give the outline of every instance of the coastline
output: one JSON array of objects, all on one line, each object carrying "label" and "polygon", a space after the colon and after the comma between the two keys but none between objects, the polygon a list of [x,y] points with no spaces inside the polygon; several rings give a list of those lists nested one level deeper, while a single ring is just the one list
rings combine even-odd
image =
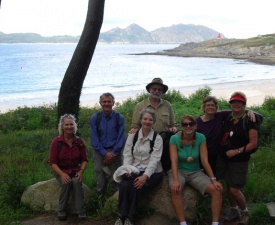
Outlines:
[{"label": "coastline", "polygon": [[[252,80],[247,81],[235,82],[219,83],[206,86],[211,87],[211,95],[223,99],[228,100],[233,92],[237,91],[241,91],[245,93],[247,97],[247,106],[257,106],[262,105],[266,97],[275,97],[275,78],[272,79]],[[81,107],[89,107],[99,106],[99,96],[103,93],[96,93],[92,94],[82,94],[80,104]],[[139,94],[146,92],[145,88],[142,90],[129,91],[117,92],[111,92],[114,94],[116,102],[122,103],[129,98],[135,98]],[[186,97],[188,97],[199,89],[204,88],[206,85],[193,85],[195,86],[190,86],[170,87],[169,85],[169,90],[174,90],[178,91]],[[19,107],[33,107],[43,105],[43,103],[39,104],[24,104],[12,107],[6,107],[2,105],[0,107],[0,114],[13,110]],[[47,104],[45,105],[55,104],[54,103]]]},{"label": "coastline", "polygon": [[[219,83],[217,84],[207,85],[212,89],[210,94],[216,97],[228,100],[233,92],[237,91],[241,91],[245,93],[247,97],[247,106],[257,106],[262,105],[266,97],[275,97],[275,78],[273,79],[253,80],[237,82]],[[139,94],[146,92],[145,88],[144,90],[129,91],[121,92],[112,92],[115,97],[115,101],[121,103],[129,98],[135,98]],[[178,91],[186,97],[188,97],[192,94],[196,92],[197,90],[206,87],[203,85],[196,85],[192,86],[185,87],[187,86],[175,87],[169,87],[169,90],[174,90]],[[93,95],[93,98],[90,96],[85,97],[85,100],[82,100],[80,105],[83,107],[93,107],[97,105],[99,106],[98,100],[94,100],[99,98],[101,93],[97,96]]]},{"label": "coastline", "polygon": [[275,57],[273,56],[264,56],[252,55],[254,56],[244,54],[242,55],[230,55],[210,53],[200,53],[184,51],[176,51],[174,52],[171,50],[167,51],[150,53],[146,52],[146,53],[135,54],[138,55],[161,55],[165,56],[182,57],[193,57],[212,58],[222,58],[237,59],[246,60],[251,62],[260,64],[265,65],[275,65]]}]

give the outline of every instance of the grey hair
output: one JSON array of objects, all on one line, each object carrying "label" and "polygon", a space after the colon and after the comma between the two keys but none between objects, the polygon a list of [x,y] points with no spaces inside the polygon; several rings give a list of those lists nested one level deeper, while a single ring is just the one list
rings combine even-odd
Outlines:
[{"label": "grey hair", "polygon": [[139,117],[140,123],[145,113],[148,113],[152,116],[154,124],[156,121],[156,116],[155,112],[149,109],[143,109],[140,113],[140,119]]},{"label": "grey hair", "polygon": [[100,101],[101,102],[103,97],[111,97],[113,102],[115,102],[115,98],[114,98],[113,94],[112,94],[108,92],[104,93],[100,96],[99,102]]},{"label": "grey hair", "polygon": [[77,131],[77,128],[76,119],[74,115],[70,114],[64,114],[62,117],[61,115],[58,126],[59,135],[63,135],[63,133],[64,133],[62,128],[64,124],[64,120],[67,119],[71,119],[73,123],[74,127],[74,130],[73,131],[75,135]]}]

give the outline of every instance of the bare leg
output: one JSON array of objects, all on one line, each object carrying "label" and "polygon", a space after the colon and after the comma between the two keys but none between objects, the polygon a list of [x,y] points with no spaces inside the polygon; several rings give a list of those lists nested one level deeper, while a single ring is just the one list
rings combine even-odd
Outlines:
[{"label": "bare leg", "polygon": [[228,187],[228,195],[230,202],[231,206],[237,206],[237,205],[239,206],[241,210],[245,210],[246,208],[246,203],[245,198],[243,194],[240,190],[240,189],[235,188],[231,187]]},{"label": "bare leg", "polygon": [[171,193],[171,198],[173,207],[176,215],[180,223],[181,222],[185,221],[184,211],[184,207],[182,199],[182,192],[180,192],[176,194]]},{"label": "bare leg", "polygon": [[221,209],[222,205],[222,191],[218,191],[212,184],[209,184],[206,189],[206,193],[209,193],[211,196],[211,202],[212,220],[214,222],[218,222],[220,218]]}]

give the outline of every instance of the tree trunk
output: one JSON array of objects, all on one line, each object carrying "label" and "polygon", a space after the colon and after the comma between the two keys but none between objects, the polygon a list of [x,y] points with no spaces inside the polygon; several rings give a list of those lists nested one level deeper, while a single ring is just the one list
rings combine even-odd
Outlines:
[{"label": "tree trunk", "polygon": [[86,20],[80,39],[71,60],[69,65],[64,76],[59,93],[58,102],[58,119],[62,115],[67,113],[74,114],[78,121],[79,111],[80,97],[83,84],[98,40],[103,20],[105,0],[89,0],[88,9]]}]

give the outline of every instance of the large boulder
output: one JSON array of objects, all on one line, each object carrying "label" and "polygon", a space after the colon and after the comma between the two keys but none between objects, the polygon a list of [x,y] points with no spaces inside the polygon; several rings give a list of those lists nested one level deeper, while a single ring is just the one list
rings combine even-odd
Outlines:
[{"label": "large boulder", "polygon": [[[60,185],[58,181],[54,178],[53,179],[36,183],[36,184],[29,186],[24,192],[21,198],[21,202],[29,206],[34,210],[39,210],[43,209],[46,211],[56,211],[58,210],[58,206],[60,191]],[[89,203],[88,202],[91,197],[92,192],[91,191],[85,184],[82,184],[83,189],[84,193],[84,200],[87,205]],[[70,212],[74,212],[74,202],[73,193],[71,192],[68,208],[69,213]]]},{"label": "large boulder", "polygon": [[[160,213],[172,219],[176,218],[173,207],[171,201],[170,189],[169,187],[168,180],[168,176],[164,176],[164,179],[161,185],[156,188],[153,192],[149,194],[149,197],[151,197],[151,201],[150,201],[152,205],[156,210],[155,211]],[[202,196],[198,191],[188,185],[185,185],[183,191],[182,200],[184,203],[185,216],[187,221],[194,221],[196,220],[197,212],[197,204],[200,199]]]},{"label": "large boulder", "polygon": [[[157,187],[149,192],[139,203],[139,209],[146,208],[144,207],[149,207],[154,209],[154,213],[149,216],[142,219],[138,221],[138,225],[150,225],[154,224],[163,225],[175,225],[179,224],[176,217],[171,201],[170,190],[168,182],[168,176],[164,176],[162,184]],[[187,221],[191,224],[196,221],[197,213],[197,207],[198,203],[202,196],[198,191],[187,185],[185,185],[182,197],[182,201],[184,202],[185,216]],[[110,202],[112,202],[112,207],[117,207],[117,203],[114,203],[112,200],[106,203],[109,205],[106,208],[110,207]],[[118,199],[118,192],[112,196],[113,199]]]}]

